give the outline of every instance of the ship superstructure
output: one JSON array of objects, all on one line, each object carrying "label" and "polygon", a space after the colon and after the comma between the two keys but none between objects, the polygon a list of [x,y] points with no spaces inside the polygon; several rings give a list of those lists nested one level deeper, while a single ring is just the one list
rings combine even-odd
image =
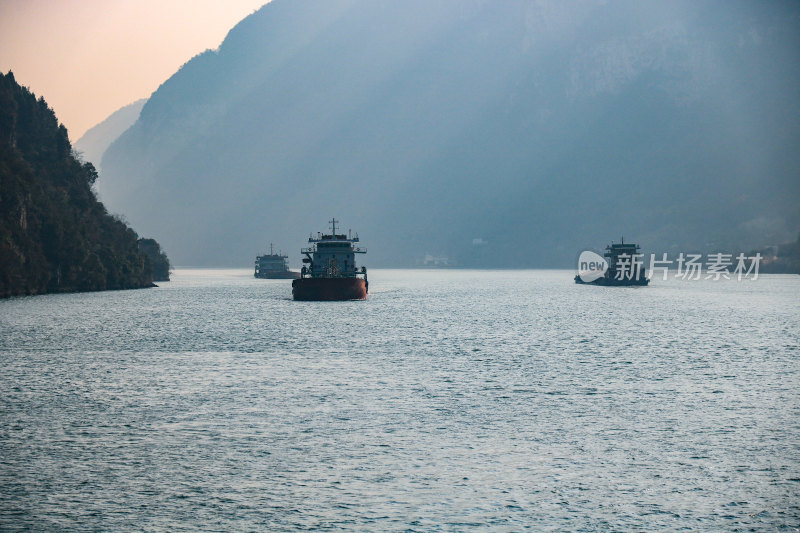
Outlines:
[{"label": "ship superstructure", "polygon": [[335,217],[331,222],[331,234],[318,233],[316,237],[312,235],[307,239],[310,246],[300,250],[305,255],[299,279],[292,282],[294,300],[357,300],[366,298],[368,291],[368,284],[366,267],[358,267],[356,263],[356,254],[366,254],[366,249],[359,247],[359,237],[350,233],[337,233],[337,221]]},{"label": "ship superstructure", "polygon": [[275,253],[272,243],[270,243],[270,253],[255,257],[255,262],[254,277],[264,279],[297,279],[300,275],[298,272],[290,270],[287,262],[288,256],[284,255],[279,252]]}]

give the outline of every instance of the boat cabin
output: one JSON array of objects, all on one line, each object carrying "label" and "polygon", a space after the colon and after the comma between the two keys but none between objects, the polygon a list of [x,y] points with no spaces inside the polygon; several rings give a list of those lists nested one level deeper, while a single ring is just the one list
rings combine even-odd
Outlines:
[{"label": "boat cabin", "polygon": [[355,277],[360,273],[364,273],[365,269],[358,270],[354,255],[366,253],[366,249],[355,246],[359,241],[358,235],[353,236],[350,232],[343,234],[336,233],[336,225],[338,221],[334,219],[330,222],[332,230],[330,234],[317,234],[317,237],[310,236],[308,241],[311,246],[300,251],[306,256],[303,260],[304,265],[301,273],[302,277],[322,278],[341,277]]}]

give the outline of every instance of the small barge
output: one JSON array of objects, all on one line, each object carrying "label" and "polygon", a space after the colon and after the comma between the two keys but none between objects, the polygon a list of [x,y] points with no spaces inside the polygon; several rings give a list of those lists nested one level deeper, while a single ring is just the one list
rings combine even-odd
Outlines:
[{"label": "small barge", "polygon": [[[645,286],[649,284],[650,279],[646,276],[639,244],[625,243],[623,237],[620,244],[612,243],[606,247],[605,258],[602,274],[600,270],[591,270],[584,272],[583,267],[579,263],[579,274],[575,276],[574,281],[578,284],[590,284],[606,286]],[[597,254],[589,253],[599,260],[601,259]]]},{"label": "small barge", "polygon": [[270,253],[255,257],[255,266],[254,277],[264,279],[296,279],[301,276],[298,272],[289,270],[287,261],[289,257],[278,252],[274,254],[273,245],[270,243]]}]

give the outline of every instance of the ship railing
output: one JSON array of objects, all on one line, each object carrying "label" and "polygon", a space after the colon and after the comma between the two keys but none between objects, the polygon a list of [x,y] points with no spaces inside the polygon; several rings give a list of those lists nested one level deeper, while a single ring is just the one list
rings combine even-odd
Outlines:
[{"label": "ship railing", "polygon": [[[309,247],[305,248],[301,248],[300,254],[312,254],[317,252],[316,247]],[[354,253],[367,253],[367,249],[360,247],[353,247],[350,251]]]},{"label": "ship railing", "polygon": [[312,278],[310,277],[319,278],[361,278],[366,279],[366,272],[361,269],[356,269],[343,272],[339,272],[334,275],[334,274],[324,271],[312,271],[311,269],[307,269],[300,272],[302,278]]},{"label": "ship railing", "polygon": [[312,236],[308,238],[308,243],[331,242],[348,242],[353,243],[361,241],[358,237],[349,237],[346,235],[337,235],[335,239],[333,236],[327,235],[323,235],[319,237],[314,237]]}]

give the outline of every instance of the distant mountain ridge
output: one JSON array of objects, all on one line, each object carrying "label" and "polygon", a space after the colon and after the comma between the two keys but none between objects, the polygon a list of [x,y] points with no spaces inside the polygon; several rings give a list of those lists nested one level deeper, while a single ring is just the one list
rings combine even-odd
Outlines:
[{"label": "distant mountain ridge", "polygon": [[320,230],[332,215],[358,231],[370,248],[367,265],[413,265],[429,254],[466,266],[571,266],[581,249],[600,246],[622,234],[653,250],[749,248],[790,239],[800,226],[800,182],[797,178],[800,116],[797,32],[800,9],[796,4],[751,5],[745,2],[672,2],[667,4],[509,1],[374,2],[366,0],[274,0],[233,28],[217,51],[207,51],[188,62],[149,98],[136,123],[107,149],[98,188],[109,206],[149,233],[158,228],[170,253],[182,265],[247,265],[266,239],[300,247],[307,232]]},{"label": "distant mountain ridge", "polygon": [[81,154],[84,160],[91,162],[99,169],[103,154],[110,144],[138,120],[141,111],[148,98],[143,98],[125,106],[114,112],[101,122],[86,131],[83,136],[74,143],[74,149]]}]

